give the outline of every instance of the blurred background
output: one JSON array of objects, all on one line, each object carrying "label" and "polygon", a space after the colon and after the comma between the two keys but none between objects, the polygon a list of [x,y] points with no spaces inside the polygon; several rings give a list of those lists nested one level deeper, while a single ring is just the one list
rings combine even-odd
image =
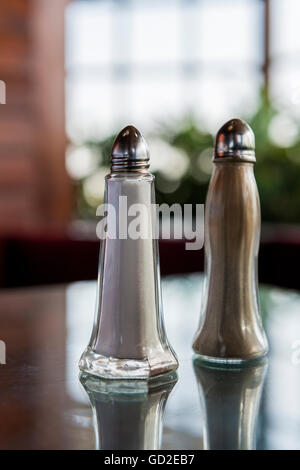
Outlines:
[{"label": "blurred background", "polygon": [[[260,279],[267,283],[300,288],[296,267],[300,258],[300,134],[300,36],[299,32],[300,2],[296,0],[153,0],[2,0],[0,6],[0,39],[1,43],[0,78],[6,85],[6,104],[0,105],[1,132],[0,143],[0,284],[5,287],[63,282],[96,277],[99,244],[96,238],[96,208],[103,200],[104,176],[108,173],[110,148],[115,134],[125,125],[132,124],[141,130],[149,142],[152,170],[156,176],[157,202],[204,203],[212,168],[213,137],[224,122],[233,117],[245,118],[255,131],[257,152],[255,172],[261,199],[263,228],[260,256]],[[203,268],[203,252],[185,252],[183,242],[173,240],[160,243],[162,274],[198,271]]]},{"label": "blurred background", "polygon": [[[299,448],[300,412],[299,402],[300,384],[299,363],[291,360],[300,342],[299,297],[300,283],[300,0],[0,0],[0,103],[4,83],[6,87],[6,104],[0,104],[0,294],[1,339],[7,343],[7,365],[1,367],[0,448],[90,448],[94,446],[93,420],[87,396],[78,382],[78,359],[90,335],[96,290],[96,282],[75,282],[97,278],[99,241],[96,237],[96,206],[103,201],[104,176],[108,173],[110,148],[114,137],[124,125],[133,124],[146,136],[151,152],[151,167],[156,177],[157,202],[204,203],[212,168],[213,138],[220,126],[230,118],[241,117],[249,122],[256,135],[257,160],[255,171],[261,200],[262,228],[259,262],[261,312],[270,342],[270,365],[261,403],[258,426],[258,448]],[[163,448],[203,448],[205,410],[201,409],[196,377],[192,368],[190,343],[198,322],[201,298],[204,251],[185,251],[185,240],[160,240],[160,251],[163,299],[168,336],[180,359],[179,381],[166,406]],[[248,392],[243,394],[246,404],[253,409]],[[241,413],[247,417],[246,407],[240,406]]]}]

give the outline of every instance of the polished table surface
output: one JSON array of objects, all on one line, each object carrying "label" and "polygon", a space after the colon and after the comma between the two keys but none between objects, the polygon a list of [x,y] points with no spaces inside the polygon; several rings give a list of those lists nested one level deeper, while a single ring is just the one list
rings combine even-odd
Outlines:
[{"label": "polished table surface", "polygon": [[199,320],[203,278],[200,274],[163,278],[163,296],[166,325],[170,342],[177,353],[180,363],[177,383],[147,390],[142,387],[136,392],[119,393],[108,385],[87,380],[84,387],[79,380],[78,360],[89,339],[93,318],[96,282],[76,283],[66,286],[31,288],[0,291],[0,316],[1,320],[0,339],[7,344],[6,364],[0,365],[0,449],[108,449],[129,448],[194,449],[225,448],[300,449],[300,293],[262,286],[260,290],[262,312],[270,344],[269,362],[244,369],[225,370],[209,368],[193,364],[191,346],[192,338]]}]

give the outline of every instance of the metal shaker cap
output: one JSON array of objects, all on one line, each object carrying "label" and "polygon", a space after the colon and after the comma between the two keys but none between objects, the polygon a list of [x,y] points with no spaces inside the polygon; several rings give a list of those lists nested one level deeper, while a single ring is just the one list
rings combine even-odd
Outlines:
[{"label": "metal shaker cap", "polygon": [[221,127],[216,136],[215,147],[214,162],[229,161],[237,161],[254,162],[256,161],[255,154],[255,139],[253,131],[245,121],[238,119],[231,119]]},{"label": "metal shaker cap", "polygon": [[137,171],[149,168],[149,151],[148,146],[144,138],[138,130],[133,126],[129,125],[124,128],[117,136],[113,144],[111,152],[111,172],[122,171]]}]

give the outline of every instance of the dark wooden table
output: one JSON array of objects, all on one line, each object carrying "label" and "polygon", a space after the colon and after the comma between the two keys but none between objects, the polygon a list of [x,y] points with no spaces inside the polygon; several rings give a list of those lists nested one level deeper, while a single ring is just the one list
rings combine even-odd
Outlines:
[{"label": "dark wooden table", "polygon": [[[262,310],[271,346],[269,362],[263,372],[255,370],[224,375],[223,371],[207,371],[193,367],[191,345],[192,337],[199,319],[201,297],[202,275],[194,275],[168,277],[163,280],[163,293],[168,336],[180,360],[179,379],[173,389],[161,389],[153,393],[122,397],[107,390],[102,391],[85,390],[78,379],[78,359],[88,340],[93,319],[95,288],[95,282],[74,283],[67,286],[30,288],[0,291],[0,316],[1,320],[0,339],[6,343],[7,351],[6,364],[0,365],[0,449],[82,449],[130,447],[159,447],[167,449],[197,449],[215,447],[243,447],[300,449],[300,353],[300,296],[297,292],[261,287]],[[90,399],[94,409],[94,420]]]}]

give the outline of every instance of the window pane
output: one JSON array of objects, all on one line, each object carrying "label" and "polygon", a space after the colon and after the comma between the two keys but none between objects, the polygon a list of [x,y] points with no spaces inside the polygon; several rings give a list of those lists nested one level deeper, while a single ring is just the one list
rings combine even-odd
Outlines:
[{"label": "window pane", "polygon": [[243,63],[248,61],[258,65],[262,60],[262,29],[263,21],[262,16],[263,2],[255,0],[228,0],[224,1],[210,0],[203,0],[199,2],[198,27],[198,42],[197,47],[200,59],[209,62],[220,62],[225,63],[230,67],[238,62]]},{"label": "window pane", "polygon": [[84,67],[93,65],[110,64],[112,54],[111,35],[112,27],[110,2],[73,1],[66,10],[66,65],[67,69],[71,67]]},{"label": "window pane", "polygon": [[259,95],[259,91],[261,84],[261,77],[259,73],[240,70],[240,73],[236,75],[226,75],[222,76],[208,75],[199,81],[199,88],[198,99],[195,103],[197,115],[202,122],[205,128],[214,134],[223,123],[231,118],[238,117],[248,118],[257,108]]},{"label": "window pane", "polygon": [[180,86],[181,85],[177,74],[164,74],[163,76],[155,78],[139,77],[134,78],[131,85],[132,97],[132,110],[131,114],[136,124],[142,128],[150,129],[156,126],[159,121],[167,122],[173,119],[180,118],[182,114],[182,103],[183,103]]},{"label": "window pane", "polygon": [[79,79],[70,77],[67,81],[66,90],[66,109],[67,131],[69,137],[72,141],[81,142],[93,138],[100,138],[109,135],[114,127],[114,114],[112,105],[112,101],[114,93],[114,85],[108,80],[99,78]]},{"label": "window pane", "polygon": [[300,47],[300,36],[299,32],[300,12],[300,4],[299,0],[271,0],[271,10],[272,14],[271,21],[271,52],[274,60],[281,58],[286,59],[293,57],[295,59],[299,59]]},{"label": "window pane", "polygon": [[300,4],[299,0],[271,0],[271,65],[271,95],[277,108],[286,112],[296,118],[300,118],[300,65],[299,61],[300,47],[299,20],[300,22]]},{"label": "window pane", "polygon": [[300,65],[292,63],[283,65],[279,60],[272,68],[272,73],[271,92],[273,100],[278,109],[286,111],[289,114],[297,118],[300,118]]},{"label": "window pane", "polygon": [[180,15],[180,2],[174,0],[172,3],[168,2],[163,2],[155,8],[150,2],[143,2],[137,3],[137,7],[132,11],[132,59],[134,63],[150,63],[154,64],[174,62],[179,60],[181,32]]}]

